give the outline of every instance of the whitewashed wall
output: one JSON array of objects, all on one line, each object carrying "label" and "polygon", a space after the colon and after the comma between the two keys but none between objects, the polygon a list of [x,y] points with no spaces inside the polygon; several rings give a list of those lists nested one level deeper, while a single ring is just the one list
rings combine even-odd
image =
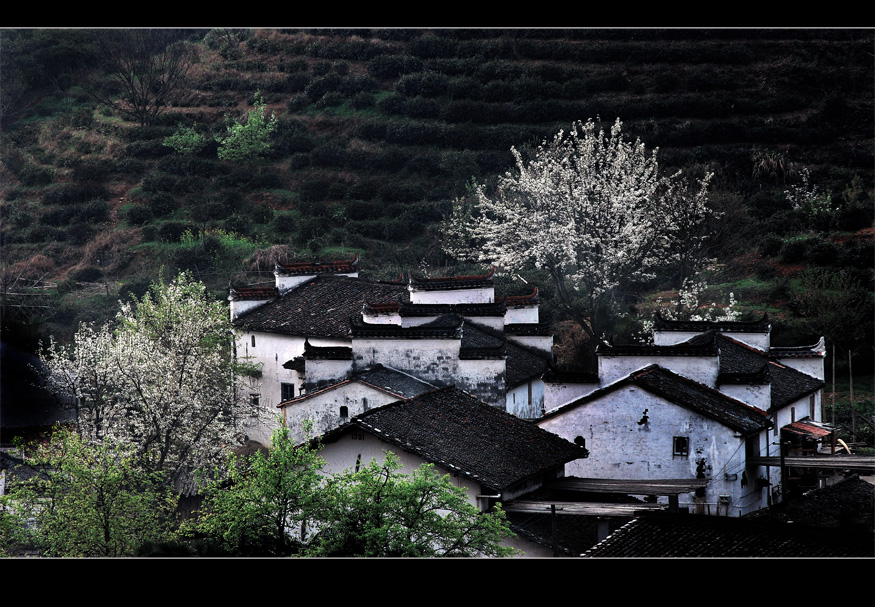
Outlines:
[{"label": "whitewashed wall", "polygon": [[[726,336],[760,350],[768,352],[770,345],[770,334],[762,332],[732,332],[725,334]],[[655,330],[653,333],[655,345],[675,345],[686,341],[703,333],[699,331],[663,331]]]},{"label": "whitewashed wall", "polygon": [[675,356],[623,356],[599,355],[598,360],[598,372],[601,385],[605,386],[625,377],[634,372],[655,363],[680,375],[697,382],[712,387],[716,384],[719,369],[717,357]]},{"label": "whitewashed wall", "polygon": [[505,407],[506,411],[524,419],[535,419],[542,415],[544,404],[544,391],[545,385],[542,380],[537,379],[525,383],[507,391]]},{"label": "whitewashed wall", "polygon": [[718,387],[720,392],[730,397],[757,408],[764,412],[768,411],[771,406],[771,388],[770,384],[760,385],[732,384],[723,384]]},{"label": "whitewashed wall", "polygon": [[789,367],[816,378],[823,380],[825,376],[824,367],[824,358],[820,357],[782,357],[776,359],[780,364]]},{"label": "whitewashed wall", "polygon": [[[356,429],[351,429],[345,433],[335,442],[331,442],[324,445],[320,452],[326,463],[324,472],[330,474],[349,469],[354,469],[359,458],[363,467],[373,460],[380,462],[385,460],[385,451],[390,451],[398,455],[403,466],[401,472],[408,474],[426,462],[417,455],[405,451],[381,440],[369,433]],[[481,489],[479,484],[446,469],[436,466],[436,471],[441,474],[450,474],[454,484],[464,489],[471,503],[483,509],[485,500],[478,500],[476,496],[481,494]]]},{"label": "whitewashed wall", "polygon": [[[303,423],[308,420],[313,423],[311,437],[319,436],[347,422],[350,418],[375,408],[397,401],[398,397],[359,382],[352,381],[334,388],[330,388],[283,407],[283,416],[295,443],[304,441]],[[341,406],[348,407],[348,417],[341,417]]]},{"label": "whitewashed wall", "polygon": [[494,303],[494,288],[490,287],[482,287],[484,288],[462,289],[432,290],[419,290],[414,288],[410,290],[410,299],[412,304],[460,304],[483,303]]},{"label": "whitewashed wall", "polygon": [[545,387],[544,404],[546,412],[571,402],[594,391],[600,387],[599,383],[574,383],[546,382]]},{"label": "whitewashed wall", "polygon": [[[585,439],[590,457],[566,464],[566,475],[591,478],[651,480],[656,479],[696,479],[698,465],[703,464],[706,478],[711,479],[704,500],[715,508],[720,495],[730,495],[730,505],[719,513],[736,516],[750,508],[749,501],[757,498],[749,478],[747,487],[741,487],[742,473],[745,469],[745,452],[744,439],[722,424],[667,401],[635,386],[625,386],[597,400],[575,408],[561,415],[538,422],[539,426],[573,442],[579,435]],[[673,439],[676,435],[689,438],[689,452],[687,456],[673,456]],[[681,496],[681,503],[694,501],[693,495]],[[725,473],[738,475],[730,480],[724,478]]]}]

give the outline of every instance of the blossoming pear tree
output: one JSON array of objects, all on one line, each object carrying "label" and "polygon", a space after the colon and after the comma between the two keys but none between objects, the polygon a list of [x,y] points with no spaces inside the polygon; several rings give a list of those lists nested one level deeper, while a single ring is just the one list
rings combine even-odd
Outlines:
[{"label": "blossoming pear tree", "polygon": [[653,279],[660,270],[672,265],[685,267],[683,274],[694,275],[701,260],[707,238],[704,221],[713,213],[708,204],[709,174],[693,183],[684,180],[680,172],[661,176],[656,149],[648,153],[643,142],[624,140],[621,122],[618,118],[607,133],[592,120],[576,123],[540,144],[527,159],[514,147],[515,168],[499,178],[493,190],[478,184],[469,198],[455,201],[454,212],[444,229],[444,249],[459,260],[489,262],[509,271],[523,271],[529,266],[548,271],[562,308],[581,325],[593,345],[601,340],[616,309],[617,296],[637,282]]},{"label": "blossoming pear tree", "polygon": [[88,442],[112,441],[132,447],[145,470],[165,472],[172,482],[196,468],[205,468],[223,460],[225,448],[242,443],[246,423],[265,418],[265,411],[249,399],[245,384],[247,375],[232,355],[234,336],[223,303],[211,300],[202,284],[184,272],[168,284],[159,281],[141,300],[122,303],[114,322],[103,326],[81,325],[71,345],[61,345],[52,340],[40,353],[48,388],[76,409],[78,432]]}]

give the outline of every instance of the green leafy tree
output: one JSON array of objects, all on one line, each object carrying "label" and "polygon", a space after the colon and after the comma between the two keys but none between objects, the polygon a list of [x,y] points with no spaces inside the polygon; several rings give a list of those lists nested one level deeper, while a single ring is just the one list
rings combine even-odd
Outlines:
[{"label": "green leafy tree", "polygon": [[99,445],[105,438],[131,447],[145,470],[165,472],[170,483],[184,481],[194,470],[222,463],[227,448],[242,443],[247,423],[267,423],[265,409],[249,399],[244,365],[235,363],[232,354],[234,335],[225,305],[209,296],[204,285],[183,272],[172,283],[157,282],[143,298],[122,303],[114,322],[98,327],[81,324],[71,345],[60,345],[53,340],[40,352],[47,387],[77,409],[77,429],[85,440]]},{"label": "green leafy tree", "polygon": [[236,119],[229,123],[225,134],[216,136],[216,140],[219,144],[218,157],[222,159],[235,160],[246,160],[264,156],[270,152],[273,144],[272,137],[278,126],[278,120],[274,114],[267,115],[266,106],[260,93],[255,93],[254,108],[248,112],[247,120],[243,123]]},{"label": "green leafy tree", "polygon": [[205,498],[197,519],[184,525],[183,534],[190,538],[202,538],[216,541],[227,553],[238,556],[285,556],[301,553],[306,545],[308,526],[320,513],[322,475],[320,471],[324,463],[316,450],[307,444],[296,446],[291,442],[288,428],[283,427],[274,431],[270,450],[266,453],[259,451],[250,456],[229,456],[226,476],[212,483],[205,491]]},{"label": "green leafy tree", "polygon": [[29,543],[29,539],[26,527],[26,522],[19,512],[10,495],[0,495],[0,558],[19,556]]},{"label": "green leafy tree", "polygon": [[469,502],[464,490],[454,485],[448,475],[438,475],[431,464],[424,464],[409,475],[399,472],[401,465],[397,456],[387,451],[383,464],[375,461],[358,471],[348,471],[333,476],[327,485],[328,505],[317,538],[312,542],[310,553],[322,556],[400,557],[477,556],[503,557],[515,555],[515,549],[501,545],[502,539],[513,536],[501,507],[485,514]]},{"label": "green leafy tree", "polygon": [[174,515],[177,497],[163,486],[161,475],[141,470],[133,450],[106,440],[95,444],[87,444],[74,431],[60,427],[54,431],[50,440],[35,447],[33,454],[26,457],[24,465],[37,472],[25,480],[15,480],[10,483],[9,506],[21,519],[31,521],[29,529],[33,544],[46,556],[94,556],[107,557],[130,556],[140,544],[146,541],[166,541],[173,536]]},{"label": "green leafy tree", "polygon": [[163,145],[170,147],[179,154],[187,156],[196,154],[204,148],[207,142],[205,135],[199,132],[194,128],[185,126],[180,124],[174,134],[163,139]]}]

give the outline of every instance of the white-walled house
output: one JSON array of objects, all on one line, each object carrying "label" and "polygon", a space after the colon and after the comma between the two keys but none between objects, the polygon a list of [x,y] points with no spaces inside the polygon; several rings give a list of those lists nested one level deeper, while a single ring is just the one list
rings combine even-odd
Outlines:
[{"label": "white-walled house", "polygon": [[773,347],[770,342],[771,326],[766,316],[754,322],[672,321],[656,318],[653,345],[608,346],[598,348],[598,377],[560,384],[566,391],[553,394],[574,396],[546,413],[537,424],[570,440],[584,441],[592,455],[584,467],[567,473],[591,478],[643,480],[709,478],[706,491],[688,495],[687,504],[695,510],[738,516],[766,506],[770,500],[781,499],[781,468],[758,465],[757,458],[779,455],[778,444],[783,432],[808,433],[811,442],[825,437],[822,420],[823,359],[825,355],[823,340],[808,347]]},{"label": "white-walled house", "polygon": [[[348,262],[277,264],[273,286],[235,287],[230,293],[232,323],[240,330],[235,355],[256,365],[261,373],[252,395],[268,410],[281,411],[293,433],[300,432],[301,420],[318,418],[318,431],[327,431],[333,423],[341,423],[341,406],[348,413],[366,410],[360,392],[367,387],[360,381],[346,381],[377,367],[398,373],[393,377],[410,376],[428,386],[457,386],[489,404],[524,418],[535,419],[545,412],[544,374],[552,361],[552,333],[539,316],[538,291],[522,296],[495,297],[492,270],[483,275],[384,281],[359,278],[357,257]],[[249,428],[250,439],[265,443],[270,439],[271,427]],[[373,394],[366,407],[378,406],[386,400]],[[385,388],[384,395],[401,394],[391,382]],[[318,398],[306,398],[327,387]]]},{"label": "white-walled house", "polygon": [[772,425],[763,412],[665,368],[652,364],[570,403],[549,412],[537,422],[539,426],[586,447],[591,455],[586,461],[569,464],[566,475],[589,478],[636,480],[679,479],[711,479],[705,491],[690,498],[692,505],[714,504],[720,515],[737,515],[759,508],[760,496],[753,483],[745,482],[751,473],[745,462],[746,444]]},{"label": "white-walled house", "polygon": [[320,454],[325,460],[324,472],[331,473],[357,468],[373,460],[383,462],[386,450],[398,455],[404,467],[402,471],[410,471],[425,463],[434,464],[439,474],[450,474],[457,486],[464,488],[471,503],[486,511],[497,502],[507,502],[564,476],[566,463],[587,457],[586,449],[478,399],[457,388],[450,386],[429,391],[412,398],[393,402],[352,417],[344,424],[322,435]]}]

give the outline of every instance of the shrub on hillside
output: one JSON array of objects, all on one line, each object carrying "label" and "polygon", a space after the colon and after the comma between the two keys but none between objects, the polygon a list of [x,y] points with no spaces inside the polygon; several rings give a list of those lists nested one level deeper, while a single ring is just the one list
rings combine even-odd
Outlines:
[{"label": "shrub on hillside", "polygon": [[42,203],[48,205],[52,205],[56,204],[61,205],[80,204],[95,199],[105,199],[109,197],[109,193],[107,189],[103,184],[94,182],[85,182],[81,183],[75,183],[63,184],[47,191],[42,198]]},{"label": "shrub on hillside", "polygon": [[414,97],[418,96],[427,97],[434,97],[446,94],[449,79],[446,75],[435,72],[419,72],[421,73],[408,74],[401,77],[395,84],[395,91],[407,97]]},{"label": "shrub on hillside", "polygon": [[136,204],[126,205],[120,210],[120,214],[126,223],[132,226],[141,226],[152,221],[154,217],[153,211],[147,206]]},{"label": "shrub on hillside", "polygon": [[165,192],[158,192],[151,196],[148,202],[148,206],[152,213],[157,217],[162,217],[171,214],[178,206],[176,199],[172,194]]},{"label": "shrub on hillside", "polygon": [[374,78],[381,80],[395,79],[402,75],[422,71],[423,67],[422,61],[418,58],[402,55],[380,55],[368,60],[367,67],[368,74]]},{"label": "shrub on hillside", "polygon": [[125,155],[131,158],[146,159],[156,159],[174,153],[172,149],[164,145],[162,140],[151,140],[147,141],[135,141],[128,144],[125,148]]},{"label": "shrub on hillside", "polygon": [[158,229],[157,237],[162,241],[171,243],[175,243],[179,242],[183,234],[187,231],[192,230],[192,226],[186,222],[178,221],[169,221],[162,224]]},{"label": "shrub on hillside", "polygon": [[37,186],[42,186],[50,184],[54,179],[54,171],[47,168],[36,166],[28,165],[21,168],[18,173],[19,180],[21,181],[22,185],[30,187]]}]

